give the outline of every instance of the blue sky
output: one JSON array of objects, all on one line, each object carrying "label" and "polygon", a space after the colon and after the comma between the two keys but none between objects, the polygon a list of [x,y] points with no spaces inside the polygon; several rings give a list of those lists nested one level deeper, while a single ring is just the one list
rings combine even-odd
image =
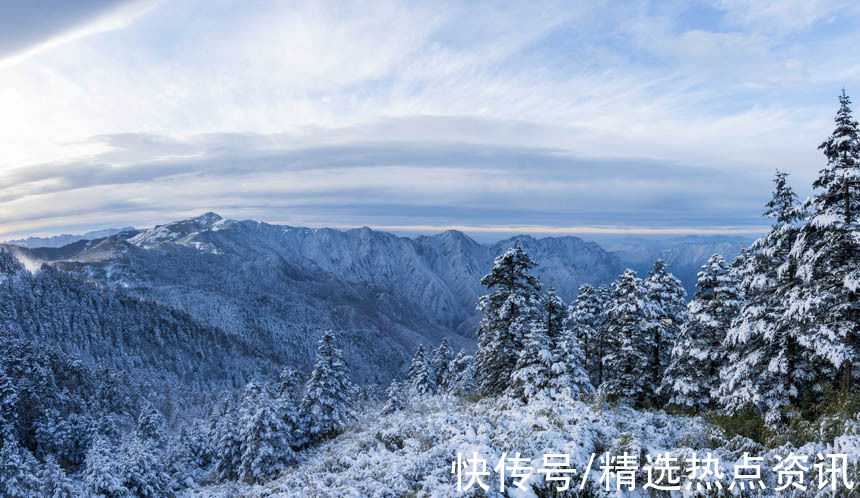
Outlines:
[{"label": "blue sky", "polygon": [[855,1],[571,2],[309,2],[111,1],[7,1],[0,3],[0,239],[113,226],[146,226],[211,210],[230,217],[312,226],[368,226],[412,232],[459,228],[472,233],[756,233],[767,223],[760,216],[775,168],[785,169],[802,196],[824,161],[815,147],[830,133],[840,87],[860,97],[860,7]]}]

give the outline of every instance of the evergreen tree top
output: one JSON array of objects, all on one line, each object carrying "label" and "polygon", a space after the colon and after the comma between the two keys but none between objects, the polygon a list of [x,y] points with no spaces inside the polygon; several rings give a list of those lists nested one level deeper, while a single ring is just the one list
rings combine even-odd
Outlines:
[{"label": "evergreen tree top", "polygon": [[494,259],[494,265],[491,271],[481,279],[481,284],[490,289],[496,289],[506,293],[515,293],[523,291],[530,292],[536,292],[540,290],[540,284],[537,278],[529,272],[537,265],[521,246],[517,245],[508,249],[502,254]]},{"label": "evergreen tree top", "polygon": [[802,212],[799,199],[787,182],[788,173],[777,170],[773,179],[774,185],[772,193],[772,197],[767,204],[763,215],[775,220],[775,226],[787,224],[794,222],[802,217]]},{"label": "evergreen tree top", "polygon": [[819,171],[819,177],[812,183],[817,192],[807,202],[814,207],[813,225],[820,227],[842,222],[851,223],[857,214],[860,204],[856,191],[860,186],[860,130],[858,130],[858,122],[853,119],[850,99],[843,91],[839,98],[840,106],[835,118],[836,127],[831,135],[819,147],[827,159],[827,166]]}]

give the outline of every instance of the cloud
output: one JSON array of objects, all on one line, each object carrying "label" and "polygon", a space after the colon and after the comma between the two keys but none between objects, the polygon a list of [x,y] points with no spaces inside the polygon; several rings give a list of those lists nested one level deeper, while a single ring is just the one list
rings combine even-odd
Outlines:
[{"label": "cloud", "polygon": [[[768,188],[768,176],[728,176],[724,170],[650,159],[599,159],[579,157],[555,148],[455,142],[361,142],[288,148],[273,146],[285,137],[227,135],[194,137],[186,141],[148,135],[125,135],[96,137],[115,148],[103,153],[106,157],[123,157],[128,163],[117,167],[96,157],[92,162],[40,165],[16,170],[0,178],[0,224],[12,231],[23,225],[43,229],[58,224],[57,219],[96,213],[126,213],[121,222],[159,221],[209,208],[237,217],[246,216],[308,225],[457,226],[533,225],[540,227],[590,227],[594,230],[610,230],[612,226],[643,231],[693,226],[696,231],[738,231],[723,225],[759,226],[758,212]],[[714,191],[731,193],[717,198],[709,194]],[[144,152],[155,150],[153,157],[143,157]]]},{"label": "cloud", "polygon": [[605,2],[583,5],[543,0],[535,4],[442,1],[429,6],[384,0],[371,6],[357,2],[224,3],[185,0],[155,3],[97,3],[94,9],[65,6],[58,14],[64,21],[45,31],[15,27],[14,65],[0,64],[0,215],[6,231],[42,230],[77,223],[140,225],[213,207],[228,214],[315,224],[450,225],[632,226],[697,228],[757,225],[761,202],[769,191],[768,178],[776,167],[793,172],[792,182],[804,193],[822,162],[816,146],[829,131],[839,86],[860,87],[860,55],[844,48],[858,45],[857,12],[835,1],[818,5],[810,22],[797,22],[778,4],[732,2]]},{"label": "cloud", "polygon": [[98,33],[123,28],[135,18],[154,6],[155,0],[89,0],[85,2],[72,2],[61,0],[42,0],[30,1],[10,0],[0,4],[0,65],[12,65],[42,51]]}]

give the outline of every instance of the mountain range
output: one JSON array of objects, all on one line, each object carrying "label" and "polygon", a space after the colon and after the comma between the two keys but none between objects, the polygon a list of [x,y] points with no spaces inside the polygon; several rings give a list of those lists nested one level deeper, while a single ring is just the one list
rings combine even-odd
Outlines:
[{"label": "mountain range", "polygon": [[[49,322],[57,325],[33,327],[29,334],[39,334],[93,363],[121,363],[136,355],[149,357],[149,368],[174,373],[154,375],[145,388],[158,391],[162,382],[175,393],[177,384],[205,383],[201,390],[239,387],[251,377],[272,374],[286,365],[305,372],[310,368],[317,339],[326,328],[339,331],[355,381],[382,384],[405,371],[413,351],[421,343],[433,347],[445,336],[455,348],[473,349],[478,316],[475,300],[486,291],[479,282],[496,256],[510,246],[521,244],[538,264],[535,272],[545,286],[553,286],[566,301],[573,300],[580,285],[611,283],[628,265],[645,272],[657,255],[665,258],[689,287],[699,266],[714,250],[732,258],[736,241],[679,239],[675,245],[615,243],[615,252],[573,236],[537,238],[523,234],[491,244],[480,244],[458,230],[411,238],[365,228],[345,230],[283,226],[248,220],[238,221],[207,214],[142,230],[130,229],[91,239],[83,238],[61,247],[25,247],[7,244],[2,246],[32,271],[45,262],[51,266],[28,277],[20,269],[7,271],[3,300],[26,303],[0,317],[10,327],[47,321],[31,294],[38,294],[43,301],[60,300],[65,306],[54,306]],[[197,379],[192,370],[200,364],[213,371],[219,363],[226,367],[222,373]],[[80,316],[90,317],[91,331],[80,325]],[[122,346],[113,352],[104,337]],[[63,334],[64,325],[75,329],[75,334]],[[128,320],[139,321],[129,328]]]}]

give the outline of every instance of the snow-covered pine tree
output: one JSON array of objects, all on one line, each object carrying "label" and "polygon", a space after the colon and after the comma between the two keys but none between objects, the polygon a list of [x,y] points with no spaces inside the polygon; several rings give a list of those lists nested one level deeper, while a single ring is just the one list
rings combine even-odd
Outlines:
[{"label": "snow-covered pine tree", "polygon": [[719,372],[725,361],[723,342],[726,333],[737,313],[740,303],[738,297],[738,287],[727,267],[722,256],[716,254],[711,257],[698,274],[697,288],[693,299],[688,306],[688,319],[681,328],[678,338],[672,350],[670,361],[662,382],[661,394],[667,396],[669,403],[685,407],[696,408],[712,406],[716,400],[719,383]]},{"label": "snow-covered pine tree", "polygon": [[814,367],[809,361],[813,353],[801,345],[805,329],[786,312],[789,305],[788,294],[797,283],[795,275],[795,262],[789,255],[799,230],[798,221],[804,217],[798,198],[786,181],[787,174],[777,171],[771,200],[767,203],[764,215],[772,219],[773,223],[768,233],[756,241],[738,258],[740,283],[744,296],[743,304],[737,317],[727,332],[724,344],[728,360],[721,370],[720,403],[730,414],[751,407],[765,413],[765,419],[771,426],[781,422],[787,405],[799,401],[802,393],[814,385]]},{"label": "snow-covered pine tree", "polygon": [[652,314],[648,321],[647,332],[649,339],[651,351],[649,363],[649,378],[652,389],[651,395],[655,395],[661,384],[663,373],[668,364],[672,348],[677,338],[681,326],[686,320],[687,295],[680,281],[668,271],[668,267],[663,260],[658,258],[644,283],[650,300],[653,305]]},{"label": "snow-covered pine tree", "polygon": [[476,393],[477,386],[475,380],[475,372],[474,359],[471,355],[467,355],[464,350],[460,350],[449,366],[448,371],[448,377],[451,378],[447,392],[461,396]]},{"label": "snow-covered pine tree", "polygon": [[612,284],[603,284],[598,287],[597,294],[601,309],[595,328],[597,332],[596,338],[593,342],[594,346],[594,359],[593,363],[596,367],[597,378],[594,384],[597,387],[601,386],[608,377],[604,369],[604,357],[610,346],[608,334],[608,316],[607,311],[611,307],[614,281]]},{"label": "snow-covered pine tree", "polygon": [[299,404],[298,375],[296,371],[290,368],[286,368],[281,371],[275,395],[274,406],[276,412],[282,420],[284,430],[286,434],[289,445],[293,448],[299,448],[305,441],[304,428],[307,424],[302,419]]},{"label": "snow-covered pine tree", "polygon": [[384,415],[390,414],[403,409],[405,404],[403,399],[405,398],[404,387],[400,382],[393,381],[389,386],[386,392],[386,400],[381,412]]},{"label": "snow-covered pine tree", "polygon": [[353,404],[350,395],[352,388],[347,368],[342,358],[342,353],[335,343],[335,335],[330,331],[325,331],[320,339],[314,368],[306,386],[302,402],[302,414],[308,425],[307,434],[311,442],[318,441],[331,436],[342,430],[354,416]]},{"label": "snow-covered pine tree", "polygon": [[507,250],[501,255],[495,258],[492,270],[481,279],[481,283],[490,290],[490,293],[479,298],[477,308],[483,315],[478,331],[478,346],[475,360],[477,380],[480,391],[486,394],[499,394],[505,391],[510,385],[511,374],[517,363],[523,344],[524,333],[534,316],[539,299],[540,283],[529,271],[536,265],[520,245]]},{"label": "snow-covered pine tree", "polygon": [[128,489],[126,496],[130,496],[146,498],[157,498],[165,496],[170,480],[166,464],[165,453],[154,446],[155,441],[142,439],[137,434],[132,437],[127,438],[123,441],[120,464],[120,476],[123,488]]},{"label": "snow-covered pine tree", "polygon": [[17,391],[10,377],[6,374],[4,365],[0,365],[0,441],[12,439],[17,439],[17,420],[18,414],[17,410],[18,396]]},{"label": "snow-covered pine tree", "polygon": [[572,396],[577,396],[581,393],[587,393],[593,390],[587,373],[584,368],[584,356],[582,352],[582,346],[574,333],[568,329],[567,308],[564,301],[558,296],[553,287],[550,287],[542,297],[541,302],[541,319],[549,341],[549,350],[551,355],[550,376],[549,385],[557,392],[566,392]]},{"label": "snow-covered pine tree", "polygon": [[651,392],[648,383],[648,368],[651,349],[646,327],[653,310],[644,283],[632,269],[627,269],[613,285],[612,299],[606,311],[606,323],[609,347],[604,355],[604,370],[612,373],[601,386],[601,390],[610,396],[642,403]]},{"label": "snow-covered pine tree", "polygon": [[409,382],[411,387],[412,393],[418,395],[427,395],[435,392],[435,376],[433,373],[432,358],[428,358],[423,345],[420,343],[415,353],[408,371]]},{"label": "snow-covered pine tree", "polygon": [[136,436],[144,443],[152,446],[161,450],[165,449],[169,440],[166,421],[163,415],[149,402],[145,402],[138,417],[136,431]]},{"label": "snow-covered pine tree", "polygon": [[583,357],[583,364],[595,385],[603,379],[598,379],[599,374],[602,370],[601,365],[604,347],[602,330],[598,329],[601,320],[602,308],[601,302],[596,290],[589,284],[583,284],[579,289],[577,296],[573,303],[568,307],[564,325],[567,334],[572,335],[581,346]]},{"label": "snow-covered pine tree", "polygon": [[860,169],[860,133],[857,122],[853,119],[850,99],[843,91],[839,99],[840,106],[835,119],[836,127],[831,136],[820,145],[827,159],[827,166],[821,170],[813,185],[815,191],[805,204],[810,213],[806,223],[802,228],[791,251],[791,257],[796,259],[798,282],[789,293],[789,311],[793,318],[807,329],[801,340],[802,344],[813,349],[822,363],[819,382],[834,385],[843,393],[857,391],[860,377],[860,259]]},{"label": "snow-covered pine tree", "polygon": [[438,347],[433,350],[431,359],[432,371],[434,375],[434,384],[439,392],[447,389],[449,383],[448,372],[449,363],[454,359],[454,354],[448,342],[447,338],[443,338]]},{"label": "snow-covered pine tree", "polygon": [[223,410],[219,419],[216,423],[215,437],[216,441],[216,474],[219,480],[225,481],[238,479],[238,471],[241,465],[242,443],[240,432],[240,420],[235,406],[231,403],[225,403]]},{"label": "snow-covered pine tree", "polygon": [[123,484],[122,462],[118,459],[117,450],[109,440],[98,434],[94,439],[87,454],[84,472],[82,478],[86,496],[92,496],[118,498],[129,496],[128,490]]},{"label": "snow-covered pine tree", "polygon": [[301,394],[301,376],[294,368],[286,367],[280,371],[276,388],[276,393],[278,397],[289,397],[295,400],[299,398]]},{"label": "snow-covered pine tree", "polygon": [[49,454],[45,459],[44,464],[38,475],[40,496],[48,498],[73,498],[80,496],[81,492],[78,488],[77,484],[69,478],[65,471],[61,468],[54,457]]},{"label": "snow-covered pine tree", "polygon": [[289,443],[288,432],[283,420],[275,406],[275,402],[263,391],[257,398],[253,413],[242,427],[242,449],[241,462],[239,470],[239,479],[247,483],[257,483],[266,481],[271,479],[287,464],[295,462],[296,457]]},{"label": "snow-covered pine tree", "polygon": [[17,440],[2,441],[0,448],[0,496],[12,498],[34,498],[39,496],[38,464],[29,450],[20,446]]},{"label": "snow-covered pine tree", "polygon": [[563,299],[559,297],[554,288],[550,286],[541,299],[541,318],[545,323],[546,330],[551,343],[561,339],[563,335],[565,318],[566,318],[566,305]]},{"label": "snow-covered pine tree", "polygon": [[563,392],[573,398],[594,392],[594,388],[585,367],[585,359],[580,341],[571,330],[564,329],[553,347],[554,362],[552,366],[552,375],[551,386],[555,392]]},{"label": "snow-covered pine tree", "polygon": [[508,393],[514,397],[526,401],[534,397],[537,393],[550,387],[553,376],[554,355],[552,349],[552,343],[547,328],[547,322],[543,320],[534,320],[527,332],[523,347],[511,376]]}]

